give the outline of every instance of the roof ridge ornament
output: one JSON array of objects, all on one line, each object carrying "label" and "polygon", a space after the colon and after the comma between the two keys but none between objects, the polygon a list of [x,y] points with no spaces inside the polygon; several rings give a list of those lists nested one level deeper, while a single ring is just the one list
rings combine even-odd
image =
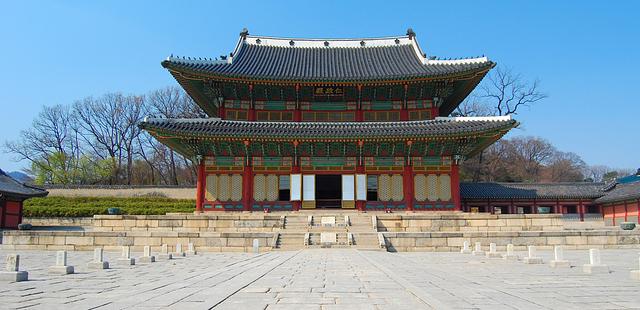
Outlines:
[{"label": "roof ridge ornament", "polygon": [[249,34],[249,32],[247,28],[245,26],[245,29],[244,27],[240,33],[240,37],[243,39],[247,39],[246,38]]},{"label": "roof ridge ornament", "polygon": [[412,28],[408,28],[406,34],[409,38],[411,41],[416,35],[416,34],[413,30]]}]

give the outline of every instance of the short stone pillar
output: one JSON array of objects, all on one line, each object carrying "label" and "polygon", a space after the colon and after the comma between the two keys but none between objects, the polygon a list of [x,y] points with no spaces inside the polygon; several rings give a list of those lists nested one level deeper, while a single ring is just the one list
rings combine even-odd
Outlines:
[{"label": "short stone pillar", "polygon": [[259,252],[259,240],[257,239],[253,239],[252,248],[253,248],[253,252],[254,254],[258,254]]},{"label": "short stone pillar", "polygon": [[109,268],[109,263],[103,260],[103,249],[101,248],[95,248],[94,251],[93,260],[87,264],[87,268],[96,270],[107,269]]},{"label": "short stone pillar", "polygon": [[6,258],[6,262],[5,271],[0,271],[0,282],[19,282],[28,280],[28,272],[19,270],[20,255],[16,254],[8,254]]},{"label": "short stone pillar", "polygon": [[177,257],[182,257],[186,256],[184,251],[183,250],[182,245],[181,243],[177,243],[175,247],[175,250],[173,254],[172,252],[172,256]]},{"label": "short stone pillar", "polygon": [[497,252],[497,247],[496,243],[490,243],[489,252],[485,254],[487,258],[501,258],[502,256],[501,254]]},{"label": "short stone pillar", "polygon": [[589,274],[605,273],[609,273],[609,269],[608,266],[601,263],[600,253],[599,249],[589,249],[589,258],[590,264],[583,264],[583,272]]},{"label": "short stone pillar", "polygon": [[518,260],[519,258],[517,254],[515,254],[514,249],[514,245],[512,244],[508,244],[506,248],[507,250],[506,254],[502,255],[503,259],[508,260]]},{"label": "short stone pillar", "polygon": [[74,272],[74,267],[72,266],[68,266],[67,263],[67,252],[65,251],[57,251],[56,256],[56,263],[55,265],[48,268],[48,272],[51,274],[56,274],[60,275],[73,274]]},{"label": "short stone pillar", "polygon": [[130,246],[122,246],[122,250],[121,257],[117,259],[117,263],[120,265],[127,265],[132,266],[130,265],[135,265],[135,259],[131,257],[131,251]]},{"label": "short stone pillar", "polygon": [[186,253],[188,255],[196,255],[197,253],[196,251],[193,243],[188,243],[188,249]]},{"label": "short stone pillar", "polygon": [[544,263],[542,258],[537,256],[536,248],[534,245],[530,245],[529,247],[528,245],[528,256],[523,259],[524,263],[527,264],[540,264]]},{"label": "short stone pillar", "polygon": [[477,256],[482,256],[486,253],[482,250],[481,242],[476,242],[475,245],[474,252],[473,250],[472,255]]},{"label": "short stone pillar", "polygon": [[144,264],[152,263],[155,262],[155,256],[151,255],[151,247],[149,246],[144,246],[143,256],[138,259],[138,262]]},{"label": "short stone pillar", "polygon": [[630,275],[632,279],[636,280],[640,280],[640,257],[639,259],[639,264],[637,266],[639,267],[638,270],[634,270],[630,271]]},{"label": "short stone pillar", "polygon": [[463,243],[463,247],[460,252],[463,254],[471,254],[470,243],[469,241],[464,241]]},{"label": "short stone pillar", "polygon": [[168,245],[166,244],[162,244],[160,254],[157,255],[157,259],[162,260],[170,260],[174,257],[173,256],[172,254],[168,252]]},{"label": "short stone pillar", "polygon": [[564,259],[563,251],[563,247],[561,245],[558,245],[554,246],[554,260],[550,261],[550,266],[554,268],[568,268],[570,267],[570,263],[569,261]]}]

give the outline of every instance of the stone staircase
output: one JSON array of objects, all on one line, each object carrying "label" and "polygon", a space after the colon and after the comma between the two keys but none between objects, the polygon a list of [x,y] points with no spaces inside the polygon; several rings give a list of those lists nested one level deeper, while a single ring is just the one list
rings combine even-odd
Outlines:
[{"label": "stone staircase", "polygon": [[[306,248],[351,248],[369,250],[386,250],[386,246],[381,246],[378,231],[373,227],[371,215],[358,213],[319,213],[309,214],[302,213],[300,214],[289,214],[285,216],[283,228],[278,233],[277,239],[274,243],[274,250],[296,250]],[[323,233],[326,239],[322,243]],[[335,233],[335,240],[332,238]]]}]

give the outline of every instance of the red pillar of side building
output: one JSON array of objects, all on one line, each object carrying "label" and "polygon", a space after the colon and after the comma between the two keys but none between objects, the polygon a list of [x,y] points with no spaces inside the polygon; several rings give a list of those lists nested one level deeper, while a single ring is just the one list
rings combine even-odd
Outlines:
[{"label": "red pillar of side building", "polygon": [[206,179],[205,172],[205,161],[203,157],[198,164],[197,174],[196,201],[196,213],[203,213],[204,195],[204,191]]},{"label": "red pillar of side building", "polygon": [[457,164],[453,164],[451,168],[451,174],[450,178],[451,182],[452,200],[454,205],[454,209],[457,211],[461,211],[461,205],[460,186],[459,169],[459,165]]}]

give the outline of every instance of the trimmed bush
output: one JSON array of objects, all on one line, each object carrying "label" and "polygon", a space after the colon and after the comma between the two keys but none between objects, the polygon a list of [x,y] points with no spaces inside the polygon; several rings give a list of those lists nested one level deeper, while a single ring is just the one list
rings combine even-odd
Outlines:
[{"label": "trimmed bush", "polygon": [[97,214],[108,214],[108,208],[116,208],[120,209],[121,214],[130,215],[163,215],[167,213],[189,213],[194,211],[195,207],[195,201],[186,199],[177,199],[146,197],[68,197],[51,196],[53,197],[33,198],[25,201],[23,215],[26,217],[90,217]]}]

